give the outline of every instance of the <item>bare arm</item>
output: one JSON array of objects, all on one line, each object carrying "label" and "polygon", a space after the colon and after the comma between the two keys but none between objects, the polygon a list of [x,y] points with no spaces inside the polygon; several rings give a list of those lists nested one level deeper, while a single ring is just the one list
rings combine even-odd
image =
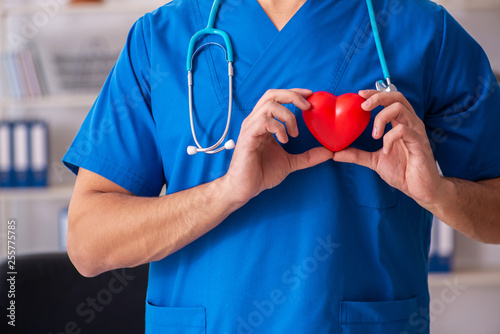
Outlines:
[{"label": "bare arm", "polygon": [[308,168],[330,159],[333,154],[324,148],[316,148],[299,155],[290,155],[274,140],[273,133],[282,144],[288,141],[288,134],[295,137],[299,134],[294,115],[280,103],[292,103],[303,110],[311,107],[305,99],[312,91],[299,90],[271,90],[264,95],[243,123],[230,167],[226,175],[212,182],[159,198],[146,198],[134,196],[125,189],[102,177],[80,168],[69,211],[68,250],[71,259],[79,271],[86,276],[94,276],[102,272],[122,267],[130,267],[162,259],[195,240],[221,223],[227,216],[264,190],[277,186],[290,173],[300,169]]},{"label": "bare arm", "polygon": [[68,252],[77,269],[85,276],[94,276],[108,270],[124,267],[132,267],[148,262],[159,260],[188,244],[214,228],[241,204],[234,202],[227,186],[222,179],[181,192],[162,197],[154,198],[137,197],[118,185],[90,171],[80,169],[78,175],[69,210]]},{"label": "bare arm", "polygon": [[500,178],[475,182],[450,178],[443,178],[443,186],[439,196],[434,203],[430,204],[426,208],[443,221],[447,223],[452,227],[469,237],[485,243],[500,243]]},{"label": "bare arm", "polygon": [[[477,182],[441,177],[438,172],[423,122],[418,117],[410,104],[400,92],[382,93],[370,90],[360,92],[361,96],[368,99],[362,107],[369,111],[381,105],[385,107],[376,117],[374,121],[373,138],[378,139],[383,137],[384,145],[382,150],[371,153],[351,148],[335,153],[334,160],[339,161],[356,163],[370,168],[377,172],[388,184],[400,190],[412,198],[423,207],[431,212],[443,221],[470,238],[489,243],[500,243],[500,178]],[[387,123],[392,123],[392,129],[384,135],[384,128]]]}]

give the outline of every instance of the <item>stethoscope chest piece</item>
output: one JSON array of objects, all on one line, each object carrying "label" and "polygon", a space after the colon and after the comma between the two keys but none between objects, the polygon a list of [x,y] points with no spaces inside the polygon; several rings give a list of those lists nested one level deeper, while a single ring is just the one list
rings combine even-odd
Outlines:
[{"label": "stethoscope chest piece", "polygon": [[382,80],[377,81],[375,85],[376,86],[376,90],[382,92],[396,92],[398,91],[395,85],[390,82],[390,79],[387,79],[387,83]]}]

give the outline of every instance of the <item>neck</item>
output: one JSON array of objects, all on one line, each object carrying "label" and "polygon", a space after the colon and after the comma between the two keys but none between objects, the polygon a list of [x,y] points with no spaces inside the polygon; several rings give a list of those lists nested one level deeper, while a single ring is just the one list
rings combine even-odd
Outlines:
[{"label": "neck", "polygon": [[280,31],[307,0],[257,0],[270,19],[277,28]]}]

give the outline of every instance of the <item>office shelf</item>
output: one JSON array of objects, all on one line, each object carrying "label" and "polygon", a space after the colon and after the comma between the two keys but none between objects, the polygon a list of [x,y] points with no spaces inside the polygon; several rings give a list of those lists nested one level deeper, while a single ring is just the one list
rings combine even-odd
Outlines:
[{"label": "office shelf", "polygon": [[466,270],[461,270],[449,273],[431,273],[428,280],[430,288],[434,288],[447,287],[450,283],[452,284],[457,283],[464,286],[477,287],[500,287],[500,268],[495,269],[491,269]]},{"label": "office shelf", "polygon": [[[50,3],[58,7],[44,8],[44,4],[49,2],[30,1],[30,3],[13,0],[8,5],[6,0],[0,0],[0,54],[9,51],[14,51],[9,48],[8,37],[9,30],[16,20],[33,19],[38,13],[52,17],[61,17],[68,16],[70,21],[83,17],[93,23],[95,17],[100,21],[121,16],[128,19],[129,16],[139,17],[169,2],[171,0],[154,0],[104,1],[100,3],[66,4],[60,4],[56,1]],[[59,206],[59,202],[69,203],[73,190],[73,185],[58,185],[45,188],[0,188],[0,257],[6,255],[5,238],[4,232],[7,219],[13,217],[19,217],[26,214],[28,224],[36,224],[40,221],[51,219],[56,225]],[[54,127],[66,127],[65,123],[69,119],[66,114],[72,112],[90,108],[96,99],[99,92],[91,93],[76,93],[66,92],[59,95],[50,95],[37,98],[18,99],[0,96],[0,120],[30,119],[37,116],[45,116]],[[71,123],[60,133],[55,130],[51,134],[52,149],[62,150],[63,143],[69,142],[69,137]],[[43,213],[45,217],[38,217],[36,213],[30,212],[30,206],[35,204],[47,205],[47,210]],[[130,26],[117,28],[123,29],[124,38]],[[46,235],[33,235],[32,238],[45,238]],[[58,157],[64,152],[52,152]],[[98,33],[105,35],[108,31],[104,30]],[[32,37],[35,43],[39,35]],[[4,66],[0,60],[0,72]],[[59,115],[65,115],[59,121]],[[22,251],[30,251],[29,248]]]},{"label": "office shelf", "polygon": [[[147,1],[127,2],[129,1],[117,2],[89,3],[60,5],[56,15],[96,15],[127,14],[145,13],[151,11],[168,2],[168,1],[158,1],[145,0]],[[32,5],[5,5],[2,12],[2,16],[28,15],[43,10],[43,6],[34,4]]]},{"label": "office shelf", "polygon": [[[58,5],[60,7],[50,10],[54,11],[54,16],[63,15],[120,15],[127,14],[140,15],[151,11],[170,1],[163,0],[148,0],[134,2],[128,1],[93,3],[69,4]],[[89,108],[97,97],[97,93],[93,94],[70,94],[54,96],[46,96],[38,98],[22,99],[0,98],[0,111],[5,112],[7,108],[18,107],[31,109],[40,108],[54,108],[54,110],[58,110],[62,108]],[[29,4],[5,4],[5,1],[0,0],[0,32],[0,52],[6,51],[6,35],[4,32],[6,18],[16,16],[25,16],[34,14],[43,10],[43,6],[37,3]]]},{"label": "office shelf", "polygon": [[54,95],[50,95],[37,98],[19,99],[12,99],[8,98],[0,99],[0,109],[5,109],[9,107],[20,108],[30,108],[28,109],[39,108],[90,108],[97,97],[98,93],[94,93],[92,94],[74,94]]},{"label": "office shelf", "polygon": [[45,201],[70,200],[73,190],[73,185],[63,185],[61,186],[53,186],[45,188],[6,188],[0,189],[0,199],[2,202],[15,201]]}]

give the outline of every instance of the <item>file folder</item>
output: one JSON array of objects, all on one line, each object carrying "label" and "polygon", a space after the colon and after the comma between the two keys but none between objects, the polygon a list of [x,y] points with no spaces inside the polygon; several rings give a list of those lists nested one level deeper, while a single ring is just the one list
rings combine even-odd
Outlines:
[{"label": "file folder", "polygon": [[19,187],[24,187],[28,186],[29,157],[29,127],[27,122],[23,121],[18,121],[13,123],[12,129],[13,133],[13,157],[14,179],[14,186]]},{"label": "file folder", "polygon": [[29,134],[30,141],[29,144],[30,150],[29,181],[28,185],[35,187],[47,187],[48,163],[48,131],[47,124],[41,121],[37,121],[30,123]]},{"label": "file folder", "polygon": [[[431,244],[429,254],[429,272],[450,272],[452,269],[452,265],[455,247],[454,240],[455,232],[451,227],[440,220],[436,217],[433,217],[431,236]],[[443,176],[442,170],[437,162],[436,163],[439,174]]]},{"label": "file folder", "polygon": [[68,223],[68,208],[64,208],[66,209],[61,210],[59,214],[58,232],[59,240],[59,248],[62,252],[67,250],[67,245],[66,238],[67,240]]},{"label": "file folder", "polygon": [[6,122],[0,122],[0,187],[10,187],[12,178],[12,146],[11,125]]},{"label": "file folder", "polygon": [[434,216],[431,239],[431,247],[429,257],[429,271],[434,272],[449,272],[452,270],[452,266],[454,251],[454,230],[449,226]]}]

